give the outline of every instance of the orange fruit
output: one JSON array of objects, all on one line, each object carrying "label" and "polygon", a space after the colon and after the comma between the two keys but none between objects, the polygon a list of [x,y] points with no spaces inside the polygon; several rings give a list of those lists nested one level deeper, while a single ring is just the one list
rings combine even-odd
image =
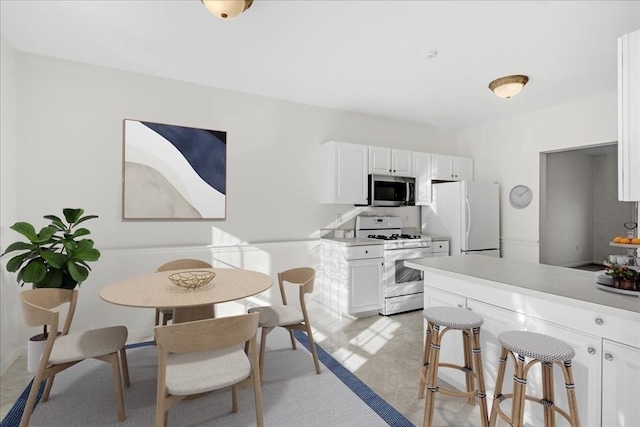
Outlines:
[{"label": "orange fruit", "polygon": [[635,238],[631,240],[632,245],[633,244],[640,245],[640,238]]},{"label": "orange fruit", "polygon": [[631,240],[627,238],[622,238],[619,243],[626,244],[630,244],[631,242]]},{"label": "orange fruit", "polygon": [[613,243],[621,243],[621,240],[624,238],[620,236],[616,236],[613,240]]}]

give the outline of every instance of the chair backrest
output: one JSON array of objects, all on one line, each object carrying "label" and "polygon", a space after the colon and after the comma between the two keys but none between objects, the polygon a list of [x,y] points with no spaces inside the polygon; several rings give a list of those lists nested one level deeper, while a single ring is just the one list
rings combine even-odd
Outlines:
[{"label": "chair backrest", "polygon": [[54,336],[55,336],[58,330],[58,326],[59,312],[53,309],[65,303],[69,303],[65,324],[62,331],[62,335],[67,335],[74,315],[77,301],[78,291],[74,290],[51,288],[41,288],[22,291],[19,296],[21,301],[24,320],[27,326],[33,327],[45,325],[49,325]]},{"label": "chair backrest", "polygon": [[283,304],[287,305],[286,294],[284,288],[284,282],[295,284],[300,286],[300,297],[301,305],[304,305],[304,294],[313,292],[314,287],[315,271],[312,267],[302,267],[288,270],[278,273],[278,280]]},{"label": "chair backrest", "polygon": [[259,313],[252,313],[243,315],[215,318],[155,327],[155,336],[158,347],[171,353],[190,353],[215,350],[245,343],[256,335],[259,319]]},{"label": "chair backrest", "polygon": [[192,268],[212,268],[212,265],[209,263],[201,260],[195,259],[178,259],[166,263],[157,268],[157,272],[183,269]]}]

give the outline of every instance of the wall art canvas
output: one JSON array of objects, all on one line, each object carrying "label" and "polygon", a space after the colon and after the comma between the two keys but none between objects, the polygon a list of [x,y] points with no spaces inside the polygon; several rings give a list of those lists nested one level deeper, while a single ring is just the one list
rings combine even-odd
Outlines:
[{"label": "wall art canvas", "polygon": [[226,132],[124,119],[124,146],[123,219],[226,219]]}]

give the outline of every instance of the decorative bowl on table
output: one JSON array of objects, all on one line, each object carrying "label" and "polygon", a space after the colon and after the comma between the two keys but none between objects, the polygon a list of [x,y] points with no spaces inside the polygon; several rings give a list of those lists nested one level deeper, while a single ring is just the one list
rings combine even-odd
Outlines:
[{"label": "decorative bowl on table", "polygon": [[193,271],[185,271],[172,274],[168,276],[169,280],[175,285],[187,289],[195,289],[203,286],[209,283],[216,275],[214,271],[200,270],[195,270]]}]

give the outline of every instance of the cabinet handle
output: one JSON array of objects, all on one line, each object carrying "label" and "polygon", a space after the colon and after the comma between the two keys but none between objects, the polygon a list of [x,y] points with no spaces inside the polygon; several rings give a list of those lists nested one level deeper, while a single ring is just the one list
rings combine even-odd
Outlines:
[{"label": "cabinet handle", "polygon": [[587,351],[590,355],[594,355],[596,353],[596,349],[593,347],[588,347]]},{"label": "cabinet handle", "polygon": [[391,171],[393,170],[389,169],[389,173],[393,172]]},{"label": "cabinet handle", "polygon": [[393,170],[394,174],[396,171],[397,170]]},{"label": "cabinet handle", "polygon": [[457,307],[461,308],[464,306],[461,304],[457,304]]},{"label": "cabinet handle", "polygon": [[613,358],[612,354],[608,353],[605,353],[604,358],[608,361],[612,361],[613,359]]},{"label": "cabinet handle", "polygon": [[368,254],[368,250],[365,250],[365,253]]},{"label": "cabinet handle", "polygon": [[468,307],[467,308],[468,311],[473,311],[472,308]]},{"label": "cabinet handle", "polygon": [[604,323],[603,319],[601,318],[596,318],[595,321],[596,324],[599,325],[603,325]]}]

